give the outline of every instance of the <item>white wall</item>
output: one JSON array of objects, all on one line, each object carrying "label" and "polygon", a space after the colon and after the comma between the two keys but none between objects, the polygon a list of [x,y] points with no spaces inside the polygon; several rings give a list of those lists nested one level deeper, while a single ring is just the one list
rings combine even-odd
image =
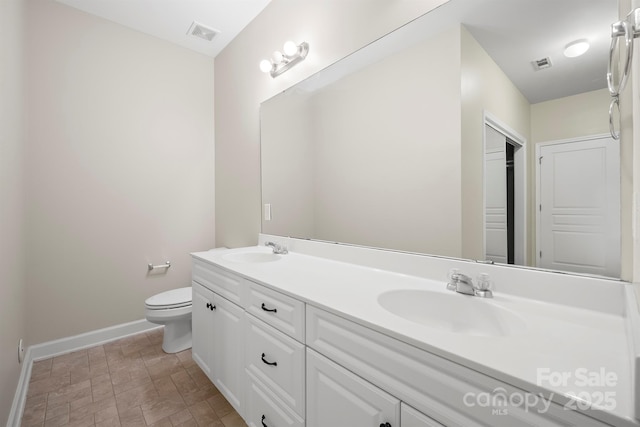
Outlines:
[{"label": "white wall", "polygon": [[[484,112],[489,114],[525,138],[529,139],[530,127],[530,107],[528,102],[492,59],[467,30],[462,25],[461,29],[462,75],[462,128],[461,132],[462,144],[462,258],[483,259],[484,254],[483,219],[484,197],[483,179],[484,149],[483,143],[484,125]],[[531,224],[531,214],[527,212],[527,224]],[[527,242],[532,242],[530,226]],[[534,176],[529,168],[529,181]],[[532,153],[530,145],[527,150]]]},{"label": "white wall", "polygon": [[24,3],[20,0],[1,0],[0,5],[0,256],[0,425],[6,424],[16,387],[20,370],[17,358],[17,346],[19,338],[26,338],[25,311],[25,290],[23,272],[23,196],[23,104],[22,27]]},{"label": "white wall", "polygon": [[[273,0],[215,60],[216,149],[216,244],[234,247],[256,244],[260,229],[261,207],[260,181],[259,106],[261,102],[390,31],[430,10],[445,1],[437,0],[391,2],[387,0],[318,0],[300,1]],[[269,57],[274,50],[281,49],[283,43],[289,39],[299,42],[304,40],[310,43],[310,52],[307,59],[286,73],[275,79],[259,71],[258,64],[261,59]]]},{"label": "white wall", "polygon": [[[190,285],[190,252],[214,247],[214,192],[213,59],[49,0],[28,2],[26,23],[28,30],[26,72],[28,129],[26,151],[26,230],[28,310],[27,321],[30,345],[143,318],[145,299],[157,292]],[[147,276],[147,263],[163,263],[168,260],[173,264],[166,275]]]},{"label": "white wall", "polygon": [[531,139],[533,143],[537,143],[600,134],[609,134],[608,110],[610,99],[608,88],[593,91],[531,105]]}]

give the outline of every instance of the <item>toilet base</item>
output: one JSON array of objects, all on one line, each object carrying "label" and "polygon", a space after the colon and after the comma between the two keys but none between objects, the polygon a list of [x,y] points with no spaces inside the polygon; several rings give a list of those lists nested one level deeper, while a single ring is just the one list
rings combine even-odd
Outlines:
[{"label": "toilet base", "polygon": [[162,348],[165,353],[177,353],[188,349],[192,347],[192,334],[191,315],[188,318],[166,323],[164,327],[164,332]]}]

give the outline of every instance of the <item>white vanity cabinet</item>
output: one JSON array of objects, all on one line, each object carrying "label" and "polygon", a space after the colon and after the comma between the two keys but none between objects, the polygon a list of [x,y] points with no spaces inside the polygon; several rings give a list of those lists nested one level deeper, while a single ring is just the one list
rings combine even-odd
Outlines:
[{"label": "white vanity cabinet", "polygon": [[245,322],[244,309],[217,293],[221,292],[239,302],[241,297],[242,281],[239,277],[227,273],[215,267],[195,261],[192,276],[193,301],[192,306],[192,357],[218,389],[222,392],[238,413],[242,415],[244,410],[244,392],[245,384],[244,361],[244,340],[238,337],[243,337],[245,332]]},{"label": "white vanity cabinet", "polygon": [[305,407],[305,348],[304,341],[305,321],[305,303],[234,274],[217,266],[194,259],[192,272],[193,302],[192,326],[193,332],[193,358],[225,397],[250,426],[263,427],[304,427]]},{"label": "white vanity cabinet", "polygon": [[[565,426],[596,427],[604,424],[586,415],[547,401],[543,412],[537,407],[523,408],[500,400],[500,396],[526,395],[527,391],[411,344],[399,336],[383,333],[333,311],[328,306],[316,307],[313,300],[302,301],[293,297],[295,286],[289,285],[287,294],[278,291],[278,284],[262,285],[229,270],[194,259],[193,278],[193,358],[251,427],[459,427]],[[496,397],[497,408],[481,404],[472,397],[482,395]]]},{"label": "white vanity cabinet", "polygon": [[[543,411],[538,411],[538,407],[525,408],[521,406],[505,405],[497,408],[477,403],[473,400],[474,396],[490,395],[522,396],[527,392],[483,374],[328,312],[308,305],[307,310],[307,320],[306,343],[308,347],[322,354],[348,370],[423,413],[447,426],[469,427],[490,425],[494,427],[529,426],[570,426],[583,427],[604,425],[594,419],[574,411],[569,411],[553,402]],[[420,425],[413,411],[414,416],[411,422]]]}]

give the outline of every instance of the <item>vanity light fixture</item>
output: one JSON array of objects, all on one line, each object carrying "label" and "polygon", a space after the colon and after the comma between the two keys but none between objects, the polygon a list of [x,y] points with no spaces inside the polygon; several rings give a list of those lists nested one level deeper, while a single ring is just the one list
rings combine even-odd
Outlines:
[{"label": "vanity light fixture", "polygon": [[283,52],[277,51],[274,52],[271,60],[265,59],[260,62],[260,70],[266,73],[270,73],[271,77],[274,78],[291,68],[298,63],[305,59],[309,51],[309,46],[307,42],[303,42],[298,45],[291,41],[287,41],[283,47]]},{"label": "vanity light fixture", "polygon": [[570,43],[565,47],[564,51],[564,55],[569,58],[574,58],[582,55],[591,47],[588,41],[584,39],[580,39],[582,40],[577,40]]}]

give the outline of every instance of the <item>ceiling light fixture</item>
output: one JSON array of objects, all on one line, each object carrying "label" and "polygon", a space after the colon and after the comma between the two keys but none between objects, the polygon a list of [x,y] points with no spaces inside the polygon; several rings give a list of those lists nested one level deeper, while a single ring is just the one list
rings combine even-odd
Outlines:
[{"label": "ceiling light fixture", "polygon": [[307,42],[303,42],[298,45],[291,41],[287,41],[284,45],[283,52],[277,51],[274,52],[271,60],[265,59],[260,62],[260,70],[266,73],[270,73],[271,77],[274,78],[291,68],[298,63],[305,59],[309,51],[309,46]]},{"label": "ceiling light fixture", "polygon": [[583,39],[581,40],[577,40],[570,43],[565,47],[564,52],[564,56],[571,58],[577,57],[582,55],[591,47],[587,40]]}]

